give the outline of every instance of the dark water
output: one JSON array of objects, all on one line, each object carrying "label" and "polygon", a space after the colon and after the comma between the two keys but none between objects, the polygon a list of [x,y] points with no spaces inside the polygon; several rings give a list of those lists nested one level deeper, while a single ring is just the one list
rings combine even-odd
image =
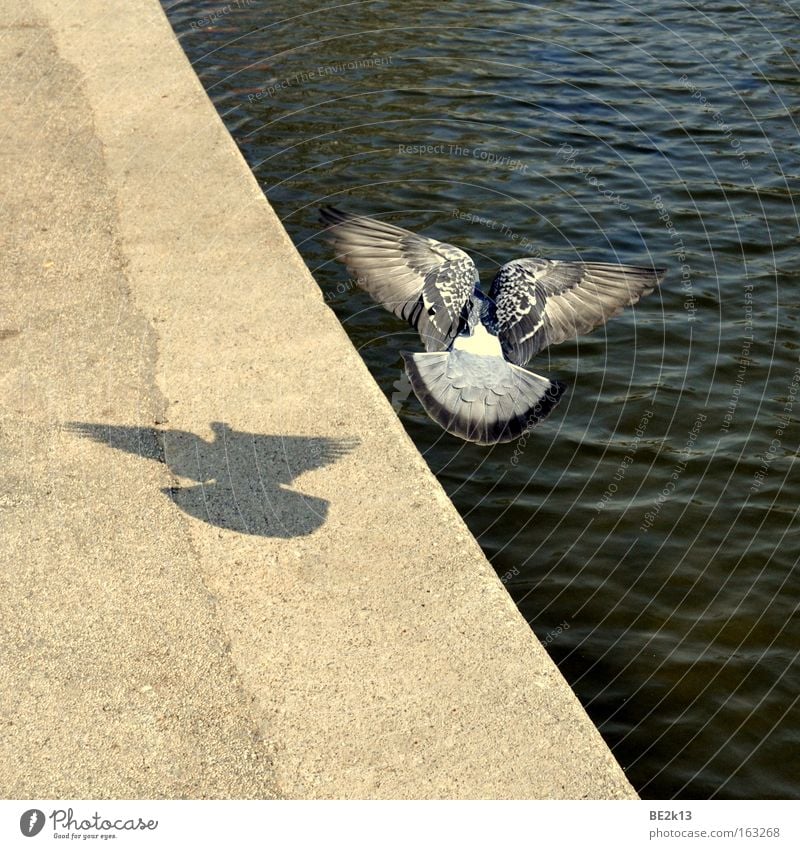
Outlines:
[{"label": "dark water", "polygon": [[[798,146],[800,22],[797,3],[678,2],[594,3],[351,2],[335,5],[258,1],[165,3],[184,48],[249,163],[369,367],[519,604],[643,797],[797,797],[800,742],[798,572],[800,481],[800,273],[798,269]],[[414,334],[346,284],[346,273],[317,239],[316,208],[322,201],[381,216],[470,250],[487,276],[497,264],[525,254],[668,265],[672,271],[662,291],[594,334],[544,353],[532,365],[571,384],[569,397],[524,444],[479,448],[446,435],[424,415],[402,380],[400,348],[415,346]]]}]

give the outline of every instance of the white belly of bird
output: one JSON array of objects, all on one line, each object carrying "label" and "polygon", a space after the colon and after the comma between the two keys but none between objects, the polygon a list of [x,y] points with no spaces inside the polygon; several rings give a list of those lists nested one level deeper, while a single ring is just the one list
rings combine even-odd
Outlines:
[{"label": "white belly of bird", "polygon": [[479,324],[475,328],[471,336],[460,336],[455,339],[452,349],[478,355],[503,357],[502,350],[498,337],[493,335],[487,331],[485,327]]}]

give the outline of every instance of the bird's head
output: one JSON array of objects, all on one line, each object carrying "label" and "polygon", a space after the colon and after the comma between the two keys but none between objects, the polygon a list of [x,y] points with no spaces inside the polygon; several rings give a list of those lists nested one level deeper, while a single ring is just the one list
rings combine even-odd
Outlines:
[{"label": "bird's head", "polygon": [[223,422],[215,422],[211,422],[211,429],[215,436],[215,439],[221,439],[230,434],[231,432],[230,426]]}]

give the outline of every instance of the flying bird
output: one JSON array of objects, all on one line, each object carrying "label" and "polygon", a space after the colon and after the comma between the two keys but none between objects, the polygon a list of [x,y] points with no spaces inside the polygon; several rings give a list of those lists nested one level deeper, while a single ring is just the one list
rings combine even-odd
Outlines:
[{"label": "flying bird", "polygon": [[667,270],[599,262],[562,261],[537,257],[516,259],[500,267],[486,296],[479,287],[479,274],[471,257],[459,248],[376,219],[350,214],[329,206],[319,211],[327,238],[359,286],[377,302],[419,331],[426,353],[401,352],[412,389],[428,415],[450,434],[485,446],[514,440],[546,418],[567,390],[565,384],[523,368],[533,356],[548,347],[588,333],[651,292],[660,284]]}]

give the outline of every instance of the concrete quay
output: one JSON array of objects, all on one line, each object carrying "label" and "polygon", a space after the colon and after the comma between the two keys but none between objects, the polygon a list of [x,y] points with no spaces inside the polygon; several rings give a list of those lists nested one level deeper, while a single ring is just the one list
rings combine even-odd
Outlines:
[{"label": "concrete quay", "polygon": [[521,615],[350,343],[202,89],[156,0],[0,0],[0,159],[0,540],[0,797],[14,798],[635,798],[635,793],[589,718]]}]

